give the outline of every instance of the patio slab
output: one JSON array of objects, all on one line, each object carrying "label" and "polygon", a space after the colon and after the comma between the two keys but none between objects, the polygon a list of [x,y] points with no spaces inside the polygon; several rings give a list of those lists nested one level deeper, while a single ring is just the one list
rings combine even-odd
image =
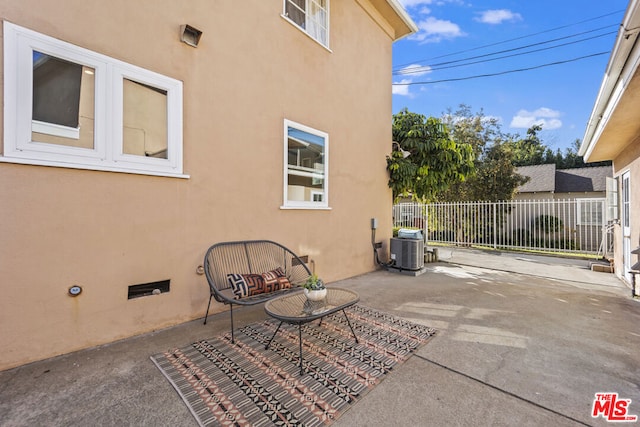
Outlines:
[{"label": "patio slab", "polygon": [[[441,426],[574,425],[608,425],[602,418],[592,419],[590,414],[595,392],[618,392],[621,398],[631,399],[630,413],[640,415],[640,302],[631,299],[629,290],[611,274],[591,272],[582,265],[551,259],[533,261],[480,251],[455,249],[444,261],[428,265],[427,273],[415,277],[379,271],[331,284],[359,292],[362,304],[437,328],[440,333],[338,420],[334,426],[409,425]],[[138,337],[0,372],[0,426],[54,425],[125,425],[192,426],[196,422],[174,390],[149,359],[150,355],[171,347],[181,346],[228,330],[228,312],[212,317],[206,326],[199,320]],[[233,310],[238,325],[265,318],[263,307]],[[545,277],[553,271],[570,279]]]}]

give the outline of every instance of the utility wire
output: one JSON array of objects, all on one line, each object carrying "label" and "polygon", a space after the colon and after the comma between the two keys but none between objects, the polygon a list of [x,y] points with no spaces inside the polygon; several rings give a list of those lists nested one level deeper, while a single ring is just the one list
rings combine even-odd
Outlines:
[{"label": "utility wire", "polygon": [[[395,75],[405,76],[413,74],[420,74],[428,72],[460,67],[499,60],[513,57],[527,55],[533,53],[550,50],[599,38],[617,33],[615,31],[573,41],[543,48],[492,58],[469,62],[461,64],[441,66],[434,65],[433,67],[429,66],[407,68],[401,71],[393,73]],[[450,63],[460,62],[465,60],[461,60],[459,61],[453,61]],[[484,57],[483,55],[476,58]]]},{"label": "utility wire", "polygon": [[546,67],[568,63],[577,61],[593,57],[609,54],[609,50],[604,52],[596,53],[571,59],[544,64],[530,67],[494,73],[471,76],[438,80],[419,82],[408,82],[392,83],[393,86],[399,86],[422,85],[450,82],[459,81],[496,76],[519,72],[528,71]]},{"label": "utility wire", "polygon": [[624,9],[620,9],[609,13],[584,20],[565,25],[518,37],[496,42],[471,48],[434,57],[426,58],[402,64],[396,66],[397,69],[405,66],[411,65],[417,62],[422,62],[456,55],[464,53],[498,45],[539,35],[548,33],[562,29],[589,22],[617,14],[624,11]]},{"label": "utility wire", "polygon": [[[568,36],[547,40],[540,42],[508,49],[451,61],[443,62],[425,66],[400,69],[393,72],[394,75],[404,75],[418,73],[432,70],[439,66],[454,64],[481,58],[485,58],[496,55],[520,50],[543,45],[576,37],[598,31],[611,27],[610,25],[591,30],[575,34]],[[596,36],[547,48],[550,49],[592,39],[617,33],[613,31]],[[532,53],[541,51],[547,49],[539,49],[524,53]],[[505,58],[518,55],[507,55],[500,58]],[[476,62],[470,62],[472,64],[484,61],[478,61]],[[450,67],[442,67],[445,68],[452,68]]]}]

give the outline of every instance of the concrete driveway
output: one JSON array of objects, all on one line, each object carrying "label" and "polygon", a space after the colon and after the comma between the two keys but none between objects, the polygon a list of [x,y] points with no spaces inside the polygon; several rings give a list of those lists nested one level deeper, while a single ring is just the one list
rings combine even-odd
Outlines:
[{"label": "concrete driveway", "polygon": [[[628,414],[640,415],[640,302],[631,298],[629,290],[611,274],[590,272],[584,263],[567,262],[543,257],[527,257],[458,249],[441,251],[441,262],[428,265],[427,273],[414,277],[380,271],[330,284],[359,291],[361,303],[439,329],[438,335],[333,424],[337,426],[403,425],[438,426],[548,426],[609,425],[603,418],[590,417],[594,398],[597,392],[616,392],[620,398],[631,399]],[[205,326],[199,320],[158,332],[0,372],[0,426],[55,425],[120,425],[191,426],[196,423],[175,391],[148,359],[151,354],[216,334],[228,328],[228,315],[222,312]],[[265,318],[262,307],[239,310],[237,324]]]}]

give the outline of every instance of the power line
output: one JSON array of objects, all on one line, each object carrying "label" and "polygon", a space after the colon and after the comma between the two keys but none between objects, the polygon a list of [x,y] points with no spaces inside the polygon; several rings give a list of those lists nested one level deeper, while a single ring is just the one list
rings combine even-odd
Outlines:
[{"label": "power line", "polygon": [[495,73],[485,74],[456,78],[445,79],[421,82],[410,82],[392,83],[393,86],[400,86],[423,85],[450,82],[467,80],[480,78],[491,77],[513,73],[533,70],[551,66],[563,64],[577,61],[598,56],[609,54],[609,50],[604,52],[596,53],[571,59],[560,61],[524,68],[499,72]]},{"label": "power line", "polygon": [[[611,27],[611,25],[607,25],[596,29],[585,31],[567,36],[543,41],[513,48],[488,53],[481,55],[472,56],[468,58],[457,59],[453,61],[442,62],[421,67],[412,67],[408,69],[406,68],[394,71],[393,74],[398,75],[403,75],[419,73],[432,70],[438,67],[437,69],[450,68],[453,67],[439,67],[442,65],[446,65],[455,64],[461,62],[469,61],[473,59],[485,58],[503,53],[512,52],[532,47],[539,46],[563,40],[565,40],[591,33]],[[614,31],[577,41],[579,42],[593,39],[597,37],[602,37],[617,33]],[[550,49],[576,43],[578,42],[572,42],[551,47]],[[537,49],[526,53],[530,53],[539,52],[546,49]],[[507,56],[503,56],[500,58],[508,58],[515,55],[508,55]],[[472,62],[469,64],[474,64],[486,61],[478,61],[476,62]]]},{"label": "power line", "polygon": [[[499,60],[513,57],[526,55],[543,51],[550,50],[599,38],[617,33],[614,31],[582,39],[564,43],[544,48],[536,49],[524,52],[501,56],[500,57],[485,59],[455,65],[437,66],[440,64],[434,64],[434,66],[427,66],[406,68],[403,70],[393,73],[394,75],[405,76],[413,74],[420,74],[428,72],[460,67]],[[448,62],[442,64],[453,64],[459,62],[468,61],[475,58],[486,58],[487,56],[491,56],[498,53],[491,53],[493,54],[483,55],[461,60]]]},{"label": "power line", "polygon": [[593,21],[623,12],[624,12],[624,9],[620,9],[609,13],[584,20],[534,33],[496,42],[467,49],[434,57],[426,58],[398,65],[394,68],[399,68],[413,64],[417,62],[421,62],[453,56],[464,53],[498,45],[535,36],[548,33],[581,24],[588,22]]}]

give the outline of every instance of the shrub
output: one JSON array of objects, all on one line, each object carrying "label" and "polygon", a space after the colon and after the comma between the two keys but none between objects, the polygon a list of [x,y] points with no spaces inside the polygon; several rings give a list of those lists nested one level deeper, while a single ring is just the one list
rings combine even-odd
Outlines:
[{"label": "shrub", "polygon": [[554,216],[550,215],[540,215],[533,220],[532,226],[534,230],[547,234],[561,231],[563,228],[563,224],[562,220]]}]

